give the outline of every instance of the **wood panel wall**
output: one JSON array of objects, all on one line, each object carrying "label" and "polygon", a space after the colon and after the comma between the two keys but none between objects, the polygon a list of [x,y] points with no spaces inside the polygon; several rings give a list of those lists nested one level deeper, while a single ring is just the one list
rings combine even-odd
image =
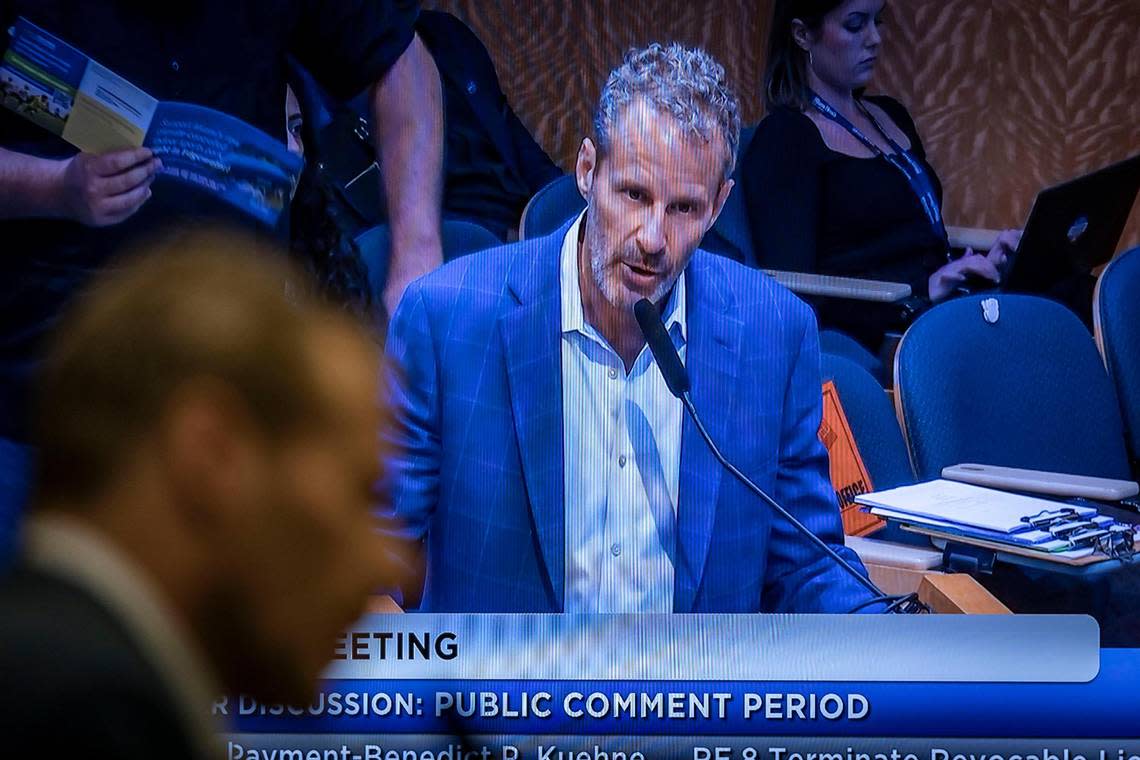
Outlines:
[{"label": "wood panel wall", "polygon": [[589,135],[593,106],[608,73],[620,63],[626,50],[655,41],[676,41],[705,48],[724,64],[742,100],[745,123],[756,121],[762,114],[760,85],[770,0],[436,0],[423,5],[457,14],[478,34],[491,53],[505,91],[514,109],[554,160],[567,170],[573,166],[582,137]]},{"label": "wood panel wall", "polygon": [[[946,189],[946,216],[950,224],[990,227],[1021,226],[1039,189],[1140,151],[1140,2],[1136,0],[891,0],[881,65],[872,88],[895,96],[910,108]],[[466,21],[488,45],[511,103],[555,161],[569,170],[583,135],[588,134],[592,107],[605,76],[628,47],[656,40],[676,40],[705,47],[725,64],[740,96],[746,123],[762,117],[761,78],[771,0],[435,0],[424,5],[450,11]],[[1138,203],[1121,246],[1140,244],[1140,207]]]},{"label": "wood panel wall", "polygon": [[[947,191],[945,214],[949,223],[988,227],[1021,226],[1039,189],[1140,152],[1140,2],[1132,0],[896,0],[891,4],[882,62],[875,85],[909,106]],[[1122,248],[1140,244],[1140,207],[1138,203],[1121,243]]]}]

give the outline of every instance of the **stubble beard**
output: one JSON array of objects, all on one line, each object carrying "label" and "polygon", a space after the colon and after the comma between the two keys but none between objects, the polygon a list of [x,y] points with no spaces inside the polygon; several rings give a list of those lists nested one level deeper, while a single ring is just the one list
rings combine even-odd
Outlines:
[{"label": "stubble beard", "polygon": [[[623,314],[633,315],[633,305],[644,296],[620,286],[620,268],[627,258],[619,253],[613,256],[609,255],[595,224],[587,216],[586,231],[583,242],[589,258],[592,280],[605,300],[615,309]],[[654,291],[648,298],[655,305],[659,304],[673,286],[676,278],[667,278],[658,284]]]}]

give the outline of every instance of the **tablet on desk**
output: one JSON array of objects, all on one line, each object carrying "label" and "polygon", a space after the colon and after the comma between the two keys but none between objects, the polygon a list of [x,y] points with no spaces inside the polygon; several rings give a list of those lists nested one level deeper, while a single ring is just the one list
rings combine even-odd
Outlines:
[{"label": "tablet on desk", "polygon": [[941,475],[945,479],[1005,490],[1049,495],[1063,497],[1078,497],[1113,502],[1133,497],[1140,493],[1140,486],[1136,482],[1052,472],[969,463],[965,463],[944,468]]}]

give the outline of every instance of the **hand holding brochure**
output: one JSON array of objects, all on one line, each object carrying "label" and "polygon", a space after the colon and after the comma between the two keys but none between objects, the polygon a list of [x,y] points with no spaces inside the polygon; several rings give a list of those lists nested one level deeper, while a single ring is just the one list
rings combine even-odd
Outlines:
[{"label": "hand holding brochure", "polygon": [[288,151],[283,142],[234,117],[206,107],[182,103],[160,101],[61,40],[21,17],[13,28],[11,42],[0,66],[0,97],[4,106],[54,133],[81,150],[96,153],[132,147],[149,147],[162,162],[162,174],[205,190],[271,226],[289,202],[304,160]]}]

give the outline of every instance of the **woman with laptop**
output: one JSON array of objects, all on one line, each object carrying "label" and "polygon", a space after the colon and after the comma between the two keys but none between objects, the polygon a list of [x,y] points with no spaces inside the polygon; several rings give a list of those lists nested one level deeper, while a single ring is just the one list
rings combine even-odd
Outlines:
[{"label": "woman with laptop", "polygon": [[[769,40],[766,86],[767,113],[742,160],[742,181],[754,244],[760,267],[907,283],[916,297],[938,303],[968,282],[1000,283],[1020,232],[1004,231],[990,251],[952,258],[941,214],[942,186],[927,158],[911,117],[899,102],[886,96],[864,96],[880,50],[885,0],[776,0]],[[885,332],[897,326],[898,312],[849,301],[822,301],[816,304],[821,325],[847,332],[873,351],[877,349]]]}]

